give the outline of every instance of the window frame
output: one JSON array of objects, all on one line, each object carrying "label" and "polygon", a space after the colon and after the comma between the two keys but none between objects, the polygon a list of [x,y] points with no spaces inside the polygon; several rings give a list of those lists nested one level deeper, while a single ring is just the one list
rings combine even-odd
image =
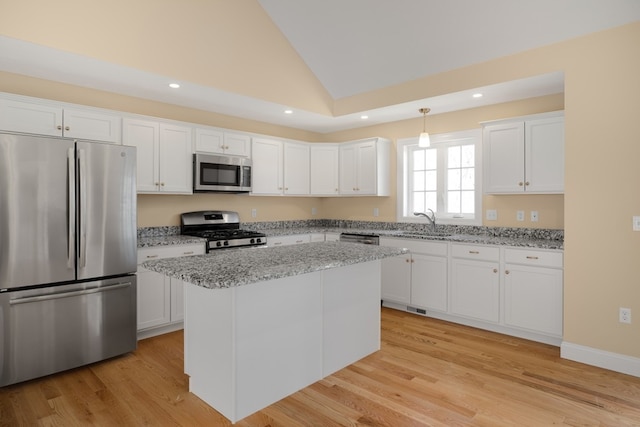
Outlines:
[{"label": "window frame", "polygon": [[[438,149],[438,180],[445,176],[447,172],[446,162],[441,161],[442,154],[448,147],[471,141],[475,148],[474,181],[475,179],[474,191],[475,195],[474,218],[456,218],[451,215],[444,216],[436,212],[437,223],[452,225],[482,225],[482,201],[483,197],[482,182],[482,129],[477,129],[430,135],[431,146]],[[407,154],[409,147],[418,146],[418,137],[398,139],[396,152],[397,164],[396,174],[397,182],[397,222],[414,223],[424,223],[424,218],[415,217],[411,213],[404,215],[405,207],[408,202],[409,157]],[[438,206],[443,205],[442,191],[446,191],[446,187],[442,190],[438,189]]]}]

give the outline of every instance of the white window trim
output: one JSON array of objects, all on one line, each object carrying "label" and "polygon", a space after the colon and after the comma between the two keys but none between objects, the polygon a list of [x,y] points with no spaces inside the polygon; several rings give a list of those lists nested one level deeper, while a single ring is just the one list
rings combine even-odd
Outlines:
[{"label": "white window trim", "polygon": [[[430,135],[431,144],[434,145],[453,142],[471,138],[476,140],[475,149],[475,175],[476,195],[475,212],[476,214],[474,219],[459,218],[446,218],[436,217],[436,223],[440,224],[457,225],[482,225],[482,200],[483,196],[482,185],[482,129],[468,130],[442,134]],[[397,162],[397,188],[396,193],[397,205],[396,209],[397,215],[397,222],[414,223],[424,223],[426,219],[413,216],[405,216],[403,215],[407,194],[406,190],[407,186],[405,181],[407,177],[405,151],[406,147],[418,144],[418,137],[397,139],[397,150],[396,154]]]}]

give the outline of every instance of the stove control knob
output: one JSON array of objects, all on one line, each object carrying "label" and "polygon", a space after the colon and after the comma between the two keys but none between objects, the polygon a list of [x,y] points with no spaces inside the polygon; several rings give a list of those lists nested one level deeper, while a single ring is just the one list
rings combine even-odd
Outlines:
[{"label": "stove control knob", "polygon": [[255,239],[251,238],[253,239],[250,239],[250,243],[253,244],[255,243]]},{"label": "stove control knob", "polygon": [[257,244],[262,243],[262,239],[261,238],[257,238],[256,241]]},{"label": "stove control knob", "polygon": [[218,247],[222,246],[222,244],[219,240],[218,242],[217,240],[216,245]]},{"label": "stove control knob", "polygon": [[224,241],[224,246],[229,246],[229,242],[228,241]]}]

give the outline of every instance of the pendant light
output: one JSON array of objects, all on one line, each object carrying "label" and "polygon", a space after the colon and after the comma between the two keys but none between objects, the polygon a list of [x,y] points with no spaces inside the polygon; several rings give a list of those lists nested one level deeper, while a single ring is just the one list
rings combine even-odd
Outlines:
[{"label": "pendant light", "polygon": [[426,148],[430,147],[430,139],[429,135],[426,131],[426,114],[430,112],[430,108],[421,108],[420,107],[419,112],[423,114],[423,130],[419,137],[419,139],[418,146],[422,148]]}]

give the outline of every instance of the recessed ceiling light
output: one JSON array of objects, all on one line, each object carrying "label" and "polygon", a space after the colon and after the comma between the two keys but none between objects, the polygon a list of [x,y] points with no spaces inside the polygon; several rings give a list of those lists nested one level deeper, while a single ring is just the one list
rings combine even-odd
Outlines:
[{"label": "recessed ceiling light", "polygon": [[471,96],[474,98],[480,98],[484,95],[481,93],[476,93]]},{"label": "recessed ceiling light", "polygon": [[292,114],[293,112],[293,110],[289,109],[283,111],[285,112],[283,113],[288,114]]},{"label": "recessed ceiling light", "polygon": [[369,116],[367,115],[362,115],[359,117],[363,120],[365,120],[369,118]]},{"label": "recessed ceiling light", "polygon": [[171,83],[170,82],[169,87],[175,89],[180,88],[180,84],[176,83]]}]

